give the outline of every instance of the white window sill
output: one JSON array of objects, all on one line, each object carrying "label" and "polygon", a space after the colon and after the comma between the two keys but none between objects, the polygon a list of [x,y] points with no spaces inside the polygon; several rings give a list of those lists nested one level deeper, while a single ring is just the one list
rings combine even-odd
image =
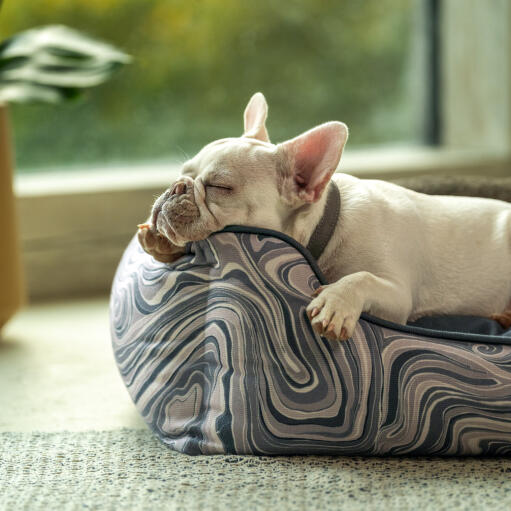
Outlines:
[{"label": "white window sill", "polygon": [[[395,147],[391,148],[346,151],[338,171],[348,173],[362,178],[381,179],[392,179],[405,176],[425,174],[450,174],[511,175],[511,154],[506,152],[471,150],[453,150],[422,147]],[[167,187],[179,173],[180,166],[177,162],[169,161],[92,167],[88,168],[56,169],[39,170],[33,173],[15,175],[15,190],[18,197],[88,193],[154,189]]]}]

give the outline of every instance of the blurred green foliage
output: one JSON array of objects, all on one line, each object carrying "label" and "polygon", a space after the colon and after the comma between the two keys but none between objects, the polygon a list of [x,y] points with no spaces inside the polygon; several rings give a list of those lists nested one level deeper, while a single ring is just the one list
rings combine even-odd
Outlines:
[{"label": "blurred green foliage", "polygon": [[350,146],[396,142],[414,142],[420,137],[412,114],[415,95],[409,79],[413,26],[414,1],[408,0],[287,0],[260,0],[256,2],[231,0],[6,0],[0,16],[0,37],[4,38],[20,30],[39,25],[62,23],[114,44],[134,57],[133,64],[79,102],[60,106],[12,106],[18,168],[22,170],[33,167],[176,158],[184,159],[183,153],[193,153],[212,139],[241,135],[243,109],[253,92],[263,91],[270,106],[268,125],[270,136],[274,142],[293,137],[316,124],[335,119],[345,121],[350,127]]}]

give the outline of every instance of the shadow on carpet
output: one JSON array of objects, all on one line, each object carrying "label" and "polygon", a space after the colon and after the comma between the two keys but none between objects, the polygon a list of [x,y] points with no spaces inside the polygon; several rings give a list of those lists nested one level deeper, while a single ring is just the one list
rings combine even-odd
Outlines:
[{"label": "shadow on carpet", "polygon": [[450,509],[509,509],[511,501],[511,458],[377,458],[316,456],[300,457],[203,456],[191,457],[170,451],[147,430],[124,429],[104,432],[14,433],[0,433],[0,510],[75,509],[129,510],[192,509],[222,510],[269,509]]}]

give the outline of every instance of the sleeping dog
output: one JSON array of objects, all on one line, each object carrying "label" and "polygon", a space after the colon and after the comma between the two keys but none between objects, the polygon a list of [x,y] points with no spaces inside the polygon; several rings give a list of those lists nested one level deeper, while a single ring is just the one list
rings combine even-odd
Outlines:
[{"label": "sleeping dog", "polygon": [[221,139],[209,144],[183,165],[181,175],[154,203],[149,221],[139,227],[138,238],[143,248],[159,261],[170,262],[182,255],[185,243],[200,240],[230,224],[269,228],[282,232],[306,246],[324,214],[330,187],[338,187],[341,206],[332,235],[317,263],[330,283],[316,290],[306,312],[316,332],[332,340],[345,340],[352,336],[356,323],[363,311],[402,324],[426,315],[443,314],[461,314],[493,317],[506,326],[511,325],[511,318],[507,312],[511,299],[511,204],[491,199],[424,195],[384,181],[359,179],[336,171],[348,136],[347,126],[340,122],[327,122],[283,143],[271,144],[265,124],[268,108],[264,96],[259,92],[251,98],[244,112],[244,133],[241,137]]}]

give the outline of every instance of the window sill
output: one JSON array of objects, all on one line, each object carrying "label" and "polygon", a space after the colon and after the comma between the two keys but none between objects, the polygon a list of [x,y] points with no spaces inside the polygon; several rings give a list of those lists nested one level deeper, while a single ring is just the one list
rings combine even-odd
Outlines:
[{"label": "window sill", "polygon": [[[415,175],[438,174],[461,175],[461,174],[502,176],[511,174],[511,153],[503,151],[456,150],[416,147],[392,147],[394,148],[346,151],[338,171],[354,175],[361,178],[380,179],[393,179]],[[18,197],[51,196],[66,194],[125,191],[130,190],[164,189],[179,173],[180,165],[173,161],[156,163],[150,162],[143,164],[116,165],[101,167],[66,169],[50,169],[33,173],[15,175],[15,192]]]}]

